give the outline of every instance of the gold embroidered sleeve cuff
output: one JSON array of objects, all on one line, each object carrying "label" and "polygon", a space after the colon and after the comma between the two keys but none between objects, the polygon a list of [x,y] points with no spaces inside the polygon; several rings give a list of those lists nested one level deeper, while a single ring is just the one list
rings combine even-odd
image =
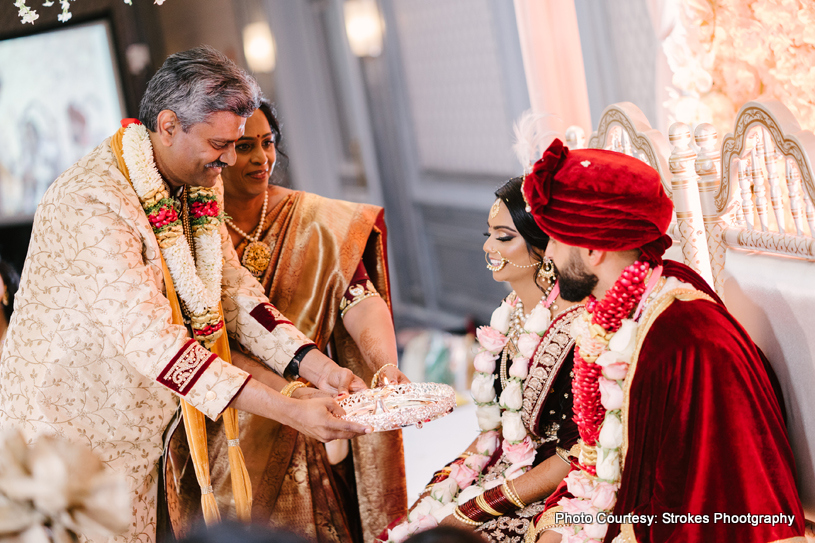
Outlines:
[{"label": "gold embroidered sleeve cuff", "polygon": [[156,381],[172,390],[193,406],[210,418],[215,421],[245,385],[250,376],[247,372],[228,363],[190,339],[159,374]]},{"label": "gold embroidered sleeve cuff", "polygon": [[340,303],[340,315],[343,319],[347,312],[353,307],[365,299],[374,296],[379,296],[372,282],[368,279],[361,283],[351,285],[343,297]]}]

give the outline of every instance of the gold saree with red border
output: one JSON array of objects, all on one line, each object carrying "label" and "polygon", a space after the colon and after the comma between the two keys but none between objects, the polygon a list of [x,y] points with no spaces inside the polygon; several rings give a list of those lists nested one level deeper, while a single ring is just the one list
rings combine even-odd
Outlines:
[{"label": "gold saree with red border", "polygon": [[[356,540],[348,519],[358,511],[364,541],[370,541],[392,520],[407,513],[407,499],[401,431],[375,433],[352,440],[356,495],[346,496],[340,489],[327,458],[324,445],[272,420],[241,413],[241,443],[254,493],[251,519],[297,532],[319,542],[348,542]],[[368,383],[372,377],[358,348],[346,330],[339,315],[339,304],[361,259],[380,296],[390,305],[390,294],[386,255],[386,232],[381,207],[328,199],[309,193],[295,192],[288,195],[267,214],[265,224],[271,225],[260,236],[272,249],[271,263],[260,280],[272,303],[324,352],[328,350],[339,365],[348,368]],[[234,517],[234,506],[227,491],[231,488],[228,465],[221,454],[227,446],[220,423],[209,423],[208,437],[213,485],[222,512],[228,517]],[[181,481],[185,503],[191,504],[190,515],[196,502],[194,482],[188,473]],[[240,257],[247,243],[243,241],[236,249]],[[174,444],[183,449],[183,440],[174,439]]]}]

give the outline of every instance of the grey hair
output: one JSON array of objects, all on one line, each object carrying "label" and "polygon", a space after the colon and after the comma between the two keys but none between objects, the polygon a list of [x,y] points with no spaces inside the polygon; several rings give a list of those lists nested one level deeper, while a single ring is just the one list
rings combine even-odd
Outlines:
[{"label": "grey hair", "polygon": [[140,104],[139,119],[148,130],[155,132],[157,128],[157,116],[163,110],[174,111],[185,133],[194,124],[206,121],[211,114],[226,111],[247,118],[259,107],[262,94],[256,81],[222,53],[209,46],[204,45],[169,56],[161,67],[150,80]]}]

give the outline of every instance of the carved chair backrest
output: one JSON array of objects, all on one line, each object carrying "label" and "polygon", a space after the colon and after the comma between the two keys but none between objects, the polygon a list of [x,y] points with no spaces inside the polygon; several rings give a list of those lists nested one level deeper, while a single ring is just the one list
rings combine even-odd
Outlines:
[{"label": "carved chair backrest", "polygon": [[[789,109],[776,100],[759,100],[744,104],[737,117],[734,132],[724,137],[721,153],[721,182],[717,187],[712,184],[701,194],[710,236],[723,238],[724,243],[716,245],[711,255],[717,257],[712,262],[716,288],[721,288],[721,275],[725,247],[739,248],[783,255],[806,260],[815,260],[815,185],[810,157],[815,158],[815,134],[802,129]],[[715,144],[715,131],[708,125],[701,125],[696,132],[707,132]],[[711,228],[715,222],[722,230]]]},{"label": "carved chair backrest", "polygon": [[[734,315],[769,358],[784,392],[789,435],[797,465],[799,490],[808,518],[815,517],[815,429],[815,396],[812,391],[815,380],[815,327],[811,323],[815,305],[815,187],[811,161],[815,156],[815,135],[801,128],[790,111],[779,102],[772,100],[750,102],[742,107],[736,119],[734,132],[725,136],[720,152],[716,146],[716,130],[705,123],[695,129],[695,143],[699,150],[694,158],[714,287]],[[670,131],[682,129],[675,124]]]}]

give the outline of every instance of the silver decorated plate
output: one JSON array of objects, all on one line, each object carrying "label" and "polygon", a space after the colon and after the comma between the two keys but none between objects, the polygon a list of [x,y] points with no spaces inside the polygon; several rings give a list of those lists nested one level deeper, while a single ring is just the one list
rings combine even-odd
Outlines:
[{"label": "silver decorated plate", "polygon": [[345,411],[344,419],[373,427],[375,431],[388,431],[412,425],[420,427],[425,423],[449,414],[456,406],[455,392],[450,385],[435,383],[408,383],[410,384],[388,385],[355,393],[338,402]]}]

